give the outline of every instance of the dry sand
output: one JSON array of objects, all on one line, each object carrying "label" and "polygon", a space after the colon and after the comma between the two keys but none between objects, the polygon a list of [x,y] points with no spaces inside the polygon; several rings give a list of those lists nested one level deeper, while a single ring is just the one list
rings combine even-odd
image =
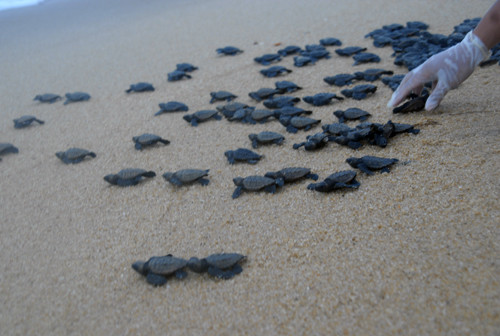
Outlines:
[{"label": "dry sand", "polygon": [[[285,145],[258,149],[265,157],[258,165],[229,165],[223,155],[224,150],[250,146],[247,134],[261,130],[285,131],[278,122],[255,126],[221,121],[190,127],[179,114],[154,117],[158,103],[176,99],[188,104],[192,112],[210,107],[209,92],[222,89],[238,94],[239,100],[254,105],[246,93],[274,85],[275,80],[262,77],[253,58],[291,44],[303,46],[333,35],[346,45],[362,45],[383,57],[379,66],[403,74],[406,70],[392,65],[391,48],[376,49],[364,34],[385,24],[421,20],[429,23],[431,32],[449,34],[463,19],[482,16],[493,1],[364,1],[337,2],[331,1],[211,1],[53,0],[37,6],[0,12],[0,141],[16,144],[21,153],[4,157],[0,165],[0,265],[0,334],[174,335],[283,334],[293,335],[372,334],[389,335],[457,334],[494,335],[500,331],[499,193],[500,167],[499,65],[478,69],[459,89],[450,93],[436,111],[394,116],[386,105],[392,91],[380,82],[375,96],[360,102],[347,99],[327,107],[315,108],[313,116],[329,123],[335,120],[331,111],[356,106],[372,112],[374,122],[396,121],[417,124],[422,133],[397,136],[386,149],[368,146],[357,152],[334,144],[318,152],[294,151],[291,144],[304,140],[306,133],[286,134]],[[348,156],[369,154],[397,158],[409,164],[396,166],[390,174],[361,175],[359,191],[321,194],[306,190],[307,181],[288,186],[276,194],[246,194],[232,201],[233,177],[265,173],[288,166],[308,166],[321,177],[350,167],[344,162]],[[203,256],[217,252],[239,252],[248,256],[243,273],[228,282],[190,273],[185,281],[173,280],[163,287],[155,289],[129,267],[136,260],[169,253],[182,257]],[[369,68],[372,64],[353,67],[351,59],[335,56],[310,67],[294,68],[290,57],[279,63],[295,70],[284,78],[305,87],[297,96],[341,90],[323,83],[323,76]],[[188,167],[210,169],[210,185],[175,189],[161,178],[161,173]],[[110,187],[102,177],[130,166],[156,170],[158,176],[133,188]],[[60,93],[88,91],[93,98],[86,103],[45,105],[32,100],[37,93]],[[53,155],[74,145],[96,151],[97,158],[67,167]],[[173,143],[141,152],[134,150],[131,137],[146,132],[157,133]],[[200,67],[191,80],[169,83],[165,75],[181,62],[190,62]],[[44,120],[46,124],[15,131],[11,120],[27,113]],[[139,80],[154,83],[156,92],[126,95],[123,91]],[[233,44],[246,52],[236,57],[217,57],[215,48]]]}]

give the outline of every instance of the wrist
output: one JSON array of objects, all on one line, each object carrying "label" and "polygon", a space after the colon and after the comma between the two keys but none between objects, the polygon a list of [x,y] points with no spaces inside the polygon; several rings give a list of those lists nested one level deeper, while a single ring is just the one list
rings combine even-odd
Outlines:
[{"label": "wrist", "polygon": [[490,50],[487,47],[479,37],[475,35],[473,31],[471,30],[465,37],[464,39],[465,43],[471,45],[479,51],[482,57],[483,58],[479,61],[483,61],[489,58],[491,54]]}]

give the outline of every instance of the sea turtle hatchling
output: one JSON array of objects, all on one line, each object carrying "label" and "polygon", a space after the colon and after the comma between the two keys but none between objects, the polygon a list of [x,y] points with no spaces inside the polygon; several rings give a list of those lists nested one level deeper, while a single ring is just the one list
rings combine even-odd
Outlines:
[{"label": "sea turtle hatchling", "polygon": [[210,94],[211,98],[210,103],[214,103],[216,101],[225,101],[229,102],[237,98],[237,96],[230,92],[226,91],[217,91],[215,92],[211,92]]},{"label": "sea turtle hatchling", "polygon": [[306,103],[311,104],[315,106],[322,106],[327,105],[331,103],[332,99],[341,100],[345,98],[337,96],[335,93],[319,93],[312,96],[306,96],[302,98]]},{"label": "sea turtle hatchling", "polygon": [[312,190],[320,192],[329,192],[340,189],[345,188],[358,188],[361,184],[355,179],[357,174],[354,170],[346,170],[346,171],[342,171],[329,175],[324,181],[317,183],[309,184],[307,189]]},{"label": "sea turtle hatchling", "polygon": [[277,51],[278,54],[284,57],[287,56],[295,54],[301,51],[301,48],[297,46],[291,45]]},{"label": "sea turtle hatchling", "polygon": [[33,122],[36,122],[40,124],[42,124],[46,123],[42,120],[37,119],[35,116],[29,115],[25,115],[13,120],[14,124],[14,128],[18,129],[23,128],[30,126]]},{"label": "sea turtle hatchling", "polygon": [[254,164],[258,163],[263,156],[248,149],[242,148],[237,148],[239,149],[225,151],[224,154],[228,160],[230,164],[233,164],[237,162],[245,162],[250,164]]},{"label": "sea turtle hatchling", "polygon": [[[10,143],[0,143],[0,156],[3,155],[10,153],[18,153],[19,151],[19,149],[12,144]],[[1,162],[1,157],[0,160]]]},{"label": "sea turtle hatchling", "polygon": [[371,68],[366,70],[362,72],[355,72],[354,75],[358,77],[360,79],[362,79],[366,81],[372,82],[379,79],[382,75],[392,75],[395,73],[393,72],[394,71],[375,68]]},{"label": "sea turtle hatchling", "polygon": [[279,90],[271,88],[261,88],[261,89],[249,93],[248,95],[253,99],[259,102],[263,100],[271,98],[276,94],[283,92]]},{"label": "sea turtle hatchling", "polygon": [[145,147],[153,146],[159,142],[166,145],[170,144],[169,140],[164,139],[157,135],[148,133],[144,133],[144,134],[137,136],[135,136],[131,139],[134,141],[135,145],[135,149],[140,150],[141,150]]},{"label": "sea turtle hatchling", "polygon": [[174,172],[167,172],[162,175],[167,181],[176,186],[181,186],[191,184],[197,182],[204,186],[209,185],[209,180],[203,177],[208,176],[209,170],[191,169],[184,169]]},{"label": "sea turtle hatchling", "polygon": [[174,81],[178,81],[184,78],[191,79],[192,77],[184,71],[176,70],[173,71],[167,74],[167,81],[171,82]]},{"label": "sea turtle hatchling", "polygon": [[371,53],[363,52],[359,52],[361,53],[354,54],[353,57],[354,61],[355,61],[353,65],[358,65],[364,63],[369,63],[373,62],[377,63],[381,61],[380,57],[378,55]]},{"label": "sea turtle hatchling", "polygon": [[82,101],[88,101],[91,97],[88,93],[82,92],[76,92],[72,93],[67,93],[65,94],[66,100],[63,104],[66,105],[70,103]]},{"label": "sea turtle hatchling", "polygon": [[136,185],[144,178],[151,178],[156,176],[156,173],[153,171],[147,171],[143,169],[135,168],[128,168],[120,171],[116,174],[110,174],[105,176],[104,180],[113,185],[123,186],[121,187],[128,186]]},{"label": "sea turtle hatchling", "polygon": [[275,77],[279,75],[281,75],[285,73],[290,73],[293,71],[282,66],[271,66],[271,67],[264,69],[260,70],[260,73],[266,77]]},{"label": "sea turtle hatchling", "polygon": [[358,108],[349,108],[345,110],[337,110],[332,113],[339,119],[339,123],[344,123],[346,119],[347,120],[358,120],[363,121],[367,119],[367,118],[371,116],[371,114],[366,111],[363,110]]},{"label": "sea turtle hatchling", "polygon": [[377,91],[377,86],[370,84],[363,84],[355,86],[351,89],[345,89],[340,92],[345,96],[349,98],[352,98],[356,100],[361,100],[367,97],[369,93],[373,94]]},{"label": "sea turtle hatchling", "polygon": [[339,75],[325,77],[323,79],[327,84],[332,85],[339,86],[339,87],[348,85],[352,84],[353,80],[357,80],[361,79],[357,76],[353,74],[337,74]]},{"label": "sea turtle hatchling", "polygon": [[237,177],[233,179],[234,184],[237,186],[233,193],[232,198],[234,199],[238,198],[243,190],[248,191],[258,191],[263,190],[269,193],[274,194],[277,186],[281,187],[285,182],[281,179],[276,179],[263,176],[254,175],[243,178],[244,177]]},{"label": "sea turtle hatchling", "polygon": [[89,151],[85,149],[78,148],[72,147],[74,148],[70,148],[63,152],[56,152],[55,154],[63,163],[68,164],[74,164],[82,162],[87,156],[94,158],[97,156],[94,152]]},{"label": "sea turtle hatchling", "polygon": [[254,61],[260,64],[264,65],[268,65],[274,62],[278,62],[281,61],[281,55],[279,54],[265,54],[261,56],[254,58]]},{"label": "sea turtle hatchling", "polygon": [[297,149],[303,146],[305,150],[310,151],[322,148],[328,143],[330,135],[329,134],[324,132],[320,132],[312,135],[307,136],[305,142],[297,143],[293,144],[293,149]]},{"label": "sea turtle hatchling", "polygon": [[238,263],[245,260],[246,256],[236,253],[220,253],[216,254],[213,254],[205,258],[200,259],[196,257],[190,258],[187,263],[187,267],[192,271],[198,273],[206,272],[210,275],[218,278],[227,280],[242,272],[242,268]]},{"label": "sea turtle hatchling", "polygon": [[227,46],[225,47],[216,49],[216,52],[221,55],[226,55],[233,56],[244,52],[238,48],[233,46]]},{"label": "sea turtle hatchling", "polygon": [[301,99],[297,97],[289,96],[279,96],[281,97],[277,97],[263,101],[264,106],[270,109],[278,109],[287,106],[293,106],[298,103]]},{"label": "sea turtle hatchling", "polygon": [[246,122],[253,124],[257,123],[263,123],[267,122],[270,118],[275,116],[275,111],[264,109],[254,109],[247,115]]},{"label": "sea turtle hatchling", "polygon": [[408,101],[401,105],[393,109],[393,113],[397,114],[398,113],[402,113],[417,112],[423,110],[425,107],[426,102],[429,96],[429,94],[427,93],[421,96],[416,96],[412,98]]},{"label": "sea turtle hatchling", "polygon": [[42,103],[53,103],[63,98],[57,94],[47,93],[46,94],[38,95],[37,94],[33,100],[38,101]]},{"label": "sea turtle hatchling", "polygon": [[291,93],[302,89],[302,87],[298,86],[298,85],[291,81],[276,81],[275,84],[276,89],[280,91],[282,93]]},{"label": "sea turtle hatchling", "polygon": [[393,158],[384,158],[373,156],[364,156],[360,158],[352,157],[347,159],[346,161],[351,167],[359,169],[368,175],[374,175],[374,170],[379,170],[382,172],[390,172],[389,167],[394,164],[400,160]]},{"label": "sea turtle hatchling", "polygon": [[183,279],[187,277],[187,273],[184,269],[187,265],[187,260],[181,258],[175,257],[170,254],[163,256],[156,256],[152,257],[147,261],[137,261],[132,264],[133,269],[140,274],[146,277],[146,281],[152,285],[157,286],[161,286],[166,284],[169,276],[174,276],[179,279]]},{"label": "sea turtle hatchling", "polygon": [[363,52],[367,50],[367,48],[360,47],[356,46],[349,46],[351,47],[347,47],[340,49],[336,49],[335,52],[340,56],[351,56],[358,53]]},{"label": "sea turtle hatchling", "polygon": [[293,58],[294,62],[294,66],[298,67],[302,67],[307,65],[310,64],[316,64],[314,63],[318,60],[317,59],[307,56],[301,55],[303,56],[296,56]]},{"label": "sea turtle hatchling", "polygon": [[322,46],[341,46],[342,44],[342,42],[338,39],[336,38],[330,37],[328,38],[324,38],[319,41]]},{"label": "sea turtle hatchling", "polygon": [[142,92],[153,91],[155,90],[152,84],[145,82],[138,82],[140,83],[132,84],[131,84],[129,89],[125,91],[126,93],[137,92]]},{"label": "sea turtle hatchling", "polygon": [[257,148],[262,144],[268,144],[272,143],[276,144],[281,145],[285,139],[284,136],[278,133],[268,131],[264,131],[257,134],[253,134],[253,133],[249,135],[249,138],[252,142],[252,146],[253,148]]},{"label": "sea turtle hatchling", "polygon": [[297,167],[287,167],[289,168],[284,168],[278,171],[266,173],[264,176],[278,180],[279,179],[283,180],[284,183],[291,183],[303,178],[309,179],[316,180],[318,179],[318,175],[311,172],[311,168]]},{"label": "sea turtle hatchling", "polygon": [[176,70],[186,72],[192,72],[198,69],[199,68],[189,63],[178,63],[180,64],[176,64]]},{"label": "sea turtle hatchling", "polygon": [[312,110],[304,110],[304,109],[293,106],[285,106],[281,108],[274,110],[275,114],[275,118],[278,119],[282,116],[291,116],[291,117],[303,115],[308,115],[312,114]]},{"label": "sea turtle hatchling", "polygon": [[183,116],[183,119],[190,123],[191,123],[192,126],[198,126],[198,123],[207,121],[207,120],[211,119],[220,120],[222,119],[217,110],[201,110],[191,114],[187,114]]},{"label": "sea turtle hatchling", "polygon": [[173,101],[171,101],[166,103],[161,103],[159,104],[160,110],[154,114],[156,116],[160,115],[164,113],[179,112],[184,112],[189,110],[188,106],[185,104],[181,102]]},{"label": "sea turtle hatchling", "polygon": [[297,133],[299,129],[303,129],[304,131],[308,131],[313,127],[321,122],[321,120],[307,117],[299,116],[292,117],[290,116],[282,116],[278,119],[282,125],[286,127],[287,132],[292,133]]}]

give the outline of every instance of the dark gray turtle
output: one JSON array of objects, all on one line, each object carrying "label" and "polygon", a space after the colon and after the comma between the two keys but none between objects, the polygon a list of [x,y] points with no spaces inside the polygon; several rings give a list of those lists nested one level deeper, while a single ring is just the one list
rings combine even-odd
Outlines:
[{"label": "dark gray turtle", "polygon": [[338,74],[338,75],[326,77],[323,80],[330,85],[335,85],[340,87],[352,84],[353,80],[359,80],[358,76],[357,76],[353,74]]},{"label": "dark gray turtle", "polygon": [[250,133],[249,138],[252,142],[252,147],[255,148],[259,147],[259,145],[264,144],[268,144],[272,143],[280,145],[285,140],[284,136],[278,133],[268,131],[264,131],[257,134],[251,134]]},{"label": "dark gray turtle", "polygon": [[254,92],[250,92],[249,95],[251,98],[259,102],[265,99],[271,98],[276,94],[281,93],[281,91],[277,89],[269,88],[262,88]]},{"label": "dark gray turtle", "polygon": [[21,117],[13,120],[14,124],[14,127],[18,129],[23,128],[30,126],[33,122],[36,122],[40,124],[44,124],[44,121],[40,120],[33,116],[29,115],[25,115]]},{"label": "dark gray turtle", "polygon": [[275,194],[277,186],[281,187],[285,182],[281,179],[277,179],[261,176],[254,175],[243,178],[241,177],[237,177],[232,180],[237,187],[233,193],[232,197],[233,199],[238,198],[243,190],[248,191],[258,191],[263,190],[269,193]]},{"label": "dark gray turtle", "polygon": [[222,253],[218,254],[213,254],[205,258],[200,259],[196,257],[190,258],[187,263],[188,268],[194,272],[199,273],[207,272],[211,275],[221,279],[229,279],[242,272],[242,268],[238,263],[246,259],[246,256],[236,253]]},{"label": "dark gray turtle", "polygon": [[347,146],[353,149],[357,149],[361,147],[363,141],[368,140],[372,132],[372,128],[368,127],[368,128],[357,129],[357,128],[353,129],[346,133],[344,133],[338,136],[330,136],[329,139],[341,145]]},{"label": "dark gray turtle", "polygon": [[293,149],[297,149],[303,146],[304,146],[305,150],[310,151],[318,149],[324,147],[329,140],[329,136],[327,133],[321,132],[322,133],[317,133],[313,135],[307,136],[305,142],[297,143],[293,145]]},{"label": "dark gray turtle", "polygon": [[[0,156],[3,155],[10,153],[18,153],[19,151],[17,147],[10,143],[0,143]],[[0,160],[1,162],[1,157]]]},{"label": "dark gray turtle", "polygon": [[326,50],[326,48],[320,44],[310,44],[312,45],[307,45],[305,46],[305,50],[309,52],[319,50]]},{"label": "dark gray turtle", "polygon": [[327,105],[331,103],[332,99],[343,100],[344,98],[338,96],[334,93],[319,93],[312,96],[306,96],[302,98],[305,102],[311,104],[315,106],[320,106]]},{"label": "dark gray turtle", "polygon": [[239,148],[235,150],[229,150],[224,153],[224,154],[227,158],[230,164],[234,164],[236,161],[241,162],[245,162],[250,164],[254,164],[258,163],[263,156],[256,153],[248,149],[243,148]]},{"label": "dark gray turtle", "polygon": [[97,157],[95,153],[84,149],[78,148],[69,148],[69,149],[63,152],[56,152],[56,154],[55,154],[60,160],[66,164],[74,164],[79,163],[84,160],[87,156],[89,156],[93,158]]},{"label": "dark gray turtle", "polygon": [[147,261],[137,261],[132,264],[132,268],[141,275],[145,276],[147,282],[155,286],[161,286],[166,284],[170,276],[174,276],[179,279],[183,279],[187,277],[187,273],[184,269],[188,263],[185,259],[175,257],[170,254],[169,255],[152,257]]},{"label": "dark gray turtle", "polygon": [[381,80],[384,84],[388,86],[394,91],[398,88],[405,75],[401,75],[398,75],[383,77]]},{"label": "dark gray turtle", "polygon": [[316,180],[318,179],[318,175],[311,172],[311,168],[295,167],[287,167],[289,168],[284,168],[278,171],[267,173],[263,176],[275,179],[281,179],[285,183],[290,183],[296,181],[300,179],[305,178]]},{"label": "dark gray turtle", "polygon": [[377,86],[370,84],[361,84],[363,85],[358,85],[354,87],[351,89],[345,89],[341,91],[342,94],[349,98],[353,98],[354,99],[359,100],[363,99],[367,97],[369,93],[375,93],[377,89]]},{"label": "dark gray turtle", "polygon": [[191,123],[192,126],[198,126],[198,123],[207,121],[207,120],[211,119],[220,120],[222,119],[217,110],[201,110],[191,114],[187,114],[183,116],[183,119],[190,123]]},{"label": "dark gray turtle", "polygon": [[135,92],[140,92],[153,91],[155,90],[152,84],[145,82],[138,82],[140,83],[132,84],[131,84],[129,89],[124,92],[128,93]]},{"label": "dark gray turtle", "polygon": [[303,129],[304,131],[308,131],[314,126],[320,123],[321,120],[305,117],[299,116],[294,117],[288,116],[282,116],[278,119],[282,125],[286,127],[287,132],[293,133],[297,133],[298,129]]},{"label": "dark gray turtle", "polygon": [[345,134],[352,130],[350,127],[343,123],[333,123],[331,124],[326,124],[322,126],[323,131],[329,134],[329,135],[333,135],[337,136],[340,135]]},{"label": "dark gray turtle", "polygon": [[336,38],[330,37],[328,38],[324,38],[319,41],[322,46],[341,46],[342,44],[342,42],[338,39]]},{"label": "dark gray turtle", "polygon": [[355,61],[353,65],[356,65],[364,63],[369,63],[373,62],[377,63],[381,61],[380,57],[378,55],[371,53],[361,52],[356,54],[355,55],[354,53],[353,58]]},{"label": "dark gray turtle", "polygon": [[191,169],[185,169],[175,172],[167,172],[162,175],[167,181],[176,186],[181,186],[197,182],[204,186],[209,185],[209,180],[203,177],[208,176],[209,170]]},{"label": "dark gray turtle", "polygon": [[215,108],[224,115],[227,119],[232,118],[235,112],[240,109],[249,107],[249,105],[239,102],[231,102],[229,103],[224,105],[220,105]]},{"label": "dark gray turtle", "polygon": [[316,64],[314,63],[318,60],[309,56],[296,56],[292,59],[294,59],[294,66],[298,67],[302,67],[307,65],[310,64]]},{"label": "dark gray turtle", "polygon": [[66,100],[63,104],[66,105],[73,102],[86,101],[88,101],[91,97],[88,93],[82,92],[76,92],[72,93],[67,93],[65,94]]},{"label": "dark gray turtle", "polygon": [[347,47],[340,49],[336,49],[335,52],[340,56],[351,56],[353,55],[367,50],[367,48],[360,47],[356,46],[349,46],[351,47]]},{"label": "dark gray turtle", "polygon": [[175,70],[167,74],[167,80],[170,82],[174,81],[178,81],[184,78],[190,79],[192,78],[190,75],[183,71],[177,70]]},{"label": "dark gray turtle", "polygon": [[394,125],[394,132],[392,136],[402,133],[408,133],[417,134],[421,131],[419,129],[415,129],[414,126],[414,125],[409,124],[397,123],[393,123]]},{"label": "dark gray turtle", "polygon": [[261,56],[254,58],[254,61],[260,64],[264,65],[268,65],[274,62],[278,62],[281,61],[281,56],[278,54],[265,54]]},{"label": "dark gray turtle", "polygon": [[281,66],[273,66],[268,68],[267,68],[260,71],[261,74],[267,77],[275,77],[282,74],[286,73],[290,73],[293,71]]},{"label": "dark gray turtle", "polygon": [[164,113],[179,112],[184,112],[189,110],[188,106],[185,104],[181,102],[174,101],[171,101],[166,103],[161,103],[159,104],[160,110],[154,114],[157,116]]},{"label": "dark gray turtle", "polygon": [[216,101],[225,101],[229,102],[236,98],[237,98],[237,96],[227,91],[218,91],[216,92],[212,92],[210,93],[211,97],[210,103],[214,103]]},{"label": "dark gray turtle", "polygon": [[110,174],[105,176],[104,180],[113,185],[124,186],[129,186],[136,185],[144,178],[151,178],[156,176],[156,173],[152,171],[147,171],[143,169],[135,168],[128,168],[120,171],[116,174]]},{"label": "dark gray turtle", "polygon": [[169,140],[164,139],[157,135],[148,133],[145,133],[139,136],[135,136],[131,139],[135,142],[135,149],[140,150],[141,150],[145,147],[152,146],[158,143],[159,142],[166,145],[170,144]]},{"label": "dark gray turtle", "polygon": [[338,189],[345,188],[358,188],[361,184],[355,179],[357,174],[354,170],[346,170],[346,171],[342,171],[329,175],[324,181],[317,183],[309,184],[307,189],[316,191],[321,192],[330,192]]},{"label": "dark gray turtle", "polygon": [[46,93],[48,94],[36,95],[34,99],[35,100],[37,100],[42,103],[53,103],[61,99],[62,99],[62,97],[56,94]]},{"label": "dark gray turtle", "polygon": [[430,94],[426,93],[424,95],[420,96],[416,96],[403,104],[393,109],[393,113],[397,114],[398,113],[402,113],[417,112],[423,110],[425,107],[426,102]]},{"label": "dark gray turtle", "polygon": [[275,116],[275,111],[264,109],[256,109],[251,111],[251,113],[247,115],[247,122],[251,123],[253,124],[257,122],[259,123],[263,123],[267,122],[270,118]]},{"label": "dark gray turtle", "polygon": [[382,75],[393,75],[393,71],[375,68],[371,68],[366,70],[362,72],[355,72],[355,76],[366,81],[372,82],[379,79]]},{"label": "dark gray turtle", "polygon": [[293,106],[286,106],[281,108],[274,111],[275,113],[275,118],[279,119],[280,117],[285,116],[291,116],[291,117],[303,115],[305,114],[308,115],[312,114],[312,110],[304,110],[304,109]]},{"label": "dark gray turtle", "polygon": [[301,48],[297,46],[291,45],[279,50],[278,51],[277,53],[283,57],[295,54],[301,51]]},{"label": "dark gray turtle", "polygon": [[359,169],[368,175],[372,175],[374,174],[373,170],[379,170],[382,172],[390,172],[389,166],[390,166],[398,162],[400,160],[393,158],[384,158],[372,156],[364,156],[360,158],[350,157],[346,161],[351,167]]},{"label": "dark gray turtle", "polygon": [[251,121],[253,120],[248,116],[256,109],[253,107],[246,107],[235,111],[232,117],[227,118],[228,121],[239,121],[245,123],[249,122],[252,123],[256,123]]},{"label": "dark gray turtle", "polygon": [[267,108],[274,109],[278,109],[287,106],[293,106],[297,103],[300,102],[300,98],[291,96],[282,96],[274,98],[265,100],[263,103]]},{"label": "dark gray turtle", "polygon": [[225,47],[216,49],[216,52],[221,55],[226,55],[233,56],[238,54],[243,53],[243,50],[238,49],[237,47],[231,46],[227,46]]},{"label": "dark gray turtle", "polygon": [[291,81],[276,81],[275,84],[276,89],[280,91],[282,93],[291,93],[302,89],[302,87],[298,86],[298,85]]},{"label": "dark gray turtle", "polygon": [[323,48],[323,50],[303,51],[299,54],[304,57],[307,57],[312,59],[312,63],[315,63],[317,60],[322,59],[327,59],[331,58],[330,53],[328,50],[324,50]]},{"label": "dark gray turtle", "polygon": [[199,68],[189,63],[181,63],[176,65],[176,70],[186,72],[192,72],[198,69]]}]

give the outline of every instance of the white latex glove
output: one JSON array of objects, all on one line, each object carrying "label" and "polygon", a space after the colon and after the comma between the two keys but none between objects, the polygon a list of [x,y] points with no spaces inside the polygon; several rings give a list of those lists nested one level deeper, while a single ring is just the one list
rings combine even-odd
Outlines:
[{"label": "white latex glove", "polygon": [[482,41],[470,31],[461,42],[446,50],[433,56],[406,75],[398,88],[393,94],[388,104],[388,107],[393,107],[398,105],[412,93],[420,95],[425,83],[432,82],[432,92],[427,101],[425,107],[426,110],[431,110],[437,107],[450,89],[455,89],[466,79],[471,75],[477,65],[482,61],[488,58],[490,53]]}]

